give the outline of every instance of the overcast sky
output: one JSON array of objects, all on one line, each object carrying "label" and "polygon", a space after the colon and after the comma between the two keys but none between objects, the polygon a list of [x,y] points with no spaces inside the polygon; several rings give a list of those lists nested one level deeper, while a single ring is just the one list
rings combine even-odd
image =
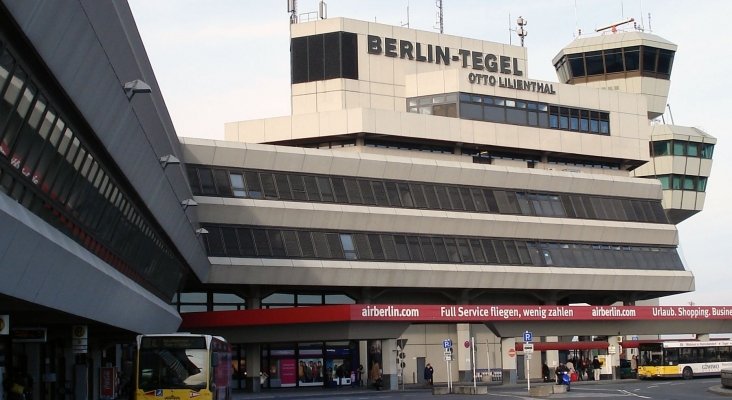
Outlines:
[{"label": "overcast sky", "polygon": [[[718,139],[704,211],[679,225],[680,251],[687,267],[696,276],[696,292],[663,298],[662,304],[732,305],[732,256],[725,251],[732,246],[732,214],[724,207],[732,192],[725,184],[732,175],[732,158],[726,136],[729,124],[722,121],[732,113],[730,73],[732,66],[732,35],[729,30],[732,1],[707,1],[631,0],[619,1],[559,0],[526,1],[444,0],[444,33],[502,43],[519,44],[518,38],[509,32],[519,14],[527,20],[528,77],[537,80],[558,81],[551,62],[561,48],[571,42],[579,28],[586,34],[598,27],[632,17],[647,30],[679,45],[673,65],[669,102],[675,124],[700,128]],[[289,115],[289,18],[285,0],[250,1],[246,0],[129,0],[133,13],[177,132],[179,136],[223,139],[223,127],[225,122]],[[407,25],[415,29],[438,31],[435,0],[328,0],[328,17],[345,17],[395,25]],[[317,11],[318,0],[298,0],[298,13]],[[664,117],[670,124],[671,118],[668,112]]]}]

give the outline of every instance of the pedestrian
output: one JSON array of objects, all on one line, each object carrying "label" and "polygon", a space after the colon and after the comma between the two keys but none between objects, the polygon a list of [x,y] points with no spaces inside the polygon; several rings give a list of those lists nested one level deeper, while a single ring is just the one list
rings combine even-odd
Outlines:
[{"label": "pedestrian", "polygon": [[546,382],[550,382],[550,370],[547,364],[545,363],[543,363],[542,368],[542,373],[543,381]]},{"label": "pedestrian", "polygon": [[425,368],[424,371],[424,377],[426,385],[431,386],[433,385],[433,378],[434,370],[430,363],[428,363]]},{"label": "pedestrian", "polygon": [[356,377],[358,384],[359,387],[364,385],[363,384],[362,380],[363,378],[364,368],[362,364],[360,364],[357,371]]},{"label": "pedestrian", "polygon": [[599,360],[597,356],[595,356],[592,362],[592,365],[594,376],[593,375],[594,380],[599,381],[600,379],[601,367],[602,363]]}]

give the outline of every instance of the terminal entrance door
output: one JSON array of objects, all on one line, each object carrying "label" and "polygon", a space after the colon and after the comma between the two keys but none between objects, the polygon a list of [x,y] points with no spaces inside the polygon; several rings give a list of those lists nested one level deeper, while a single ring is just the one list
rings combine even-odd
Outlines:
[{"label": "terminal entrance door", "polygon": [[426,384],[424,377],[424,372],[426,365],[426,358],[424,357],[417,357],[416,360],[416,383],[422,385]]}]

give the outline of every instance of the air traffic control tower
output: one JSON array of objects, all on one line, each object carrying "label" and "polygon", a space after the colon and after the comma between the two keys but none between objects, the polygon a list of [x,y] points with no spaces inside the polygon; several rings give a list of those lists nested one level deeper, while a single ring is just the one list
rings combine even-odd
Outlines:
[{"label": "air traffic control tower", "polygon": [[[663,206],[671,223],[677,224],[703,209],[707,181],[711,171],[713,150],[717,139],[698,128],[671,124],[659,123],[666,109],[676,45],[658,36],[638,30],[620,31],[617,26],[634,21],[630,19],[597,30],[604,32],[596,36],[581,36],[562,49],[553,60],[560,81],[564,83],[641,94],[646,97],[649,122],[651,126],[651,136],[649,146],[650,161],[630,172],[633,176],[655,178],[661,182],[663,190]],[[578,124],[584,120],[580,115]],[[571,124],[573,116],[568,116]]]}]

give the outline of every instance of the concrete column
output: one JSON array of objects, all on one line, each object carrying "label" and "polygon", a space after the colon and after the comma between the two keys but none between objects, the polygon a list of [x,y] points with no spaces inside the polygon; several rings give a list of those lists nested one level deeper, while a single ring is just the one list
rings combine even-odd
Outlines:
[{"label": "concrete column", "polygon": [[[268,373],[270,371],[262,371],[261,358],[261,346],[258,344],[245,344],[244,346],[246,365],[246,380],[245,378],[246,391],[252,393],[256,393],[261,391],[260,372]],[[247,309],[261,309],[261,294],[258,287],[253,287],[248,290],[246,294]]]},{"label": "concrete column", "polygon": [[453,345],[453,354],[454,358],[453,365],[457,367],[458,373],[458,381],[463,382],[472,381],[472,370],[471,355],[472,349],[464,346],[465,341],[470,342],[471,331],[470,324],[461,323],[456,325],[457,333],[457,341]]},{"label": "concrete column", "polygon": [[269,372],[267,371],[262,371],[261,360],[261,346],[258,344],[246,344],[245,347],[246,371],[246,392],[261,392],[260,377],[260,372]]},{"label": "concrete column", "polygon": [[[505,383],[516,384],[517,380],[517,358],[515,349],[516,341],[512,336],[511,338],[501,338],[501,345],[503,382]],[[510,351],[513,356],[509,355]]]},{"label": "concrete column", "polygon": [[382,376],[383,384],[385,389],[394,390],[398,390],[398,378],[397,373],[398,373],[396,361],[398,357],[398,355],[396,339],[382,339]]},{"label": "concrete column", "polygon": [[[554,371],[559,363],[559,354],[558,350],[546,350],[546,362],[550,370],[550,378],[555,379]],[[545,342],[550,342],[554,343],[558,342],[558,336],[546,336],[544,339]]]},{"label": "concrete column", "polygon": [[[610,363],[612,379],[618,379],[617,372],[617,368],[620,364],[620,343],[618,339],[619,336],[613,335],[608,336],[608,343],[610,348],[614,348],[614,354],[608,354],[607,359]],[[610,351],[607,352],[610,353]]]}]

